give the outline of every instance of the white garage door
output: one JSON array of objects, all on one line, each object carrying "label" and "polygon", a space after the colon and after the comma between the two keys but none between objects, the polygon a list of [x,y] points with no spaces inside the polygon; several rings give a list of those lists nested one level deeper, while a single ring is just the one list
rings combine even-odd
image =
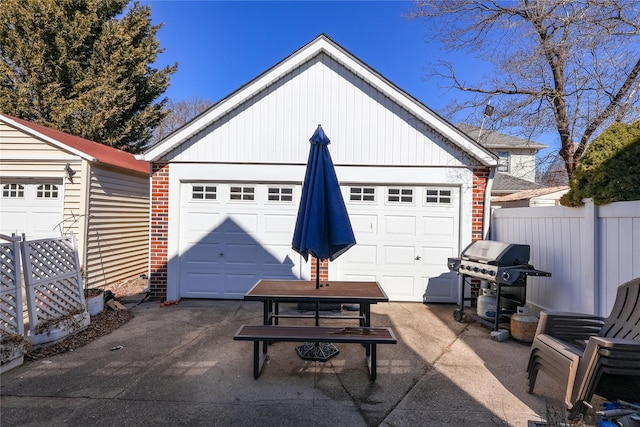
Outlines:
[{"label": "white garage door", "polygon": [[309,279],[307,272],[308,268],[299,254],[291,249],[291,245],[300,194],[300,186],[275,184],[231,183],[182,183],[181,196],[179,283],[180,297],[189,298],[206,298],[241,299],[246,291],[260,279]]},{"label": "white garage door", "polygon": [[457,256],[459,252],[460,206],[460,193],[457,187],[408,186],[350,186],[347,190],[345,199],[358,244],[338,258],[330,268],[331,278],[346,280],[378,280],[392,301],[421,301],[429,282],[431,301],[452,302],[456,300],[456,277],[447,269],[447,258]]},{"label": "white garage door", "polygon": [[1,186],[2,191],[0,202],[0,233],[7,235],[14,233],[18,235],[25,234],[27,239],[31,240],[61,236],[60,228],[63,218],[63,186],[60,180],[51,180],[3,179]]}]

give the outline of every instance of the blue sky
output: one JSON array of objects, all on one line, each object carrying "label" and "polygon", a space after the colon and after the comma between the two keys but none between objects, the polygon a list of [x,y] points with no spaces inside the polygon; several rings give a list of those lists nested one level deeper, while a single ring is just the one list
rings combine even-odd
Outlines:
[{"label": "blue sky", "polygon": [[160,57],[157,65],[162,66],[178,62],[178,71],[172,76],[171,85],[165,95],[177,101],[197,97],[217,102],[312,40],[322,32],[398,86],[438,113],[453,99],[464,96],[461,92],[445,89],[442,81],[426,79],[426,70],[430,63],[443,59],[453,62],[460,78],[471,79],[487,70],[472,55],[462,52],[454,54],[443,52],[435,42],[428,40],[427,30],[421,21],[403,19],[402,15],[412,8],[411,1],[287,1],[216,1],[142,0],[141,3],[151,5],[153,24],[164,24],[157,37],[165,51]]}]

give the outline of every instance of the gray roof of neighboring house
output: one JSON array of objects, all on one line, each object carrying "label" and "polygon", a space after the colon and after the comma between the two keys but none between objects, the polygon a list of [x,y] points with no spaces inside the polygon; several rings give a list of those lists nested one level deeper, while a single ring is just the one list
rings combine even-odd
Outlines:
[{"label": "gray roof of neighboring house", "polygon": [[545,187],[540,184],[506,174],[497,172],[494,177],[491,193],[512,193],[527,190],[539,189]]},{"label": "gray roof of neighboring house", "polygon": [[551,194],[557,192],[569,190],[569,186],[556,186],[554,187],[547,187],[522,191],[498,197],[492,199],[492,202],[503,202],[521,200],[527,200],[532,198],[546,195]]},{"label": "gray roof of neighboring house", "polygon": [[[465,124],[459,124],[456,126],[470,137],[480,143],[485,147],[490,149],[507,148],[531,149],[536,151],[547,147],[547,145],[538,143],[534,141],[528,140],[513,136],[504,134],[493,130],[485,129],[480,133],[480,128],[478,127]],[[480,134],[480,139],[478,141],[478,134]]]}]

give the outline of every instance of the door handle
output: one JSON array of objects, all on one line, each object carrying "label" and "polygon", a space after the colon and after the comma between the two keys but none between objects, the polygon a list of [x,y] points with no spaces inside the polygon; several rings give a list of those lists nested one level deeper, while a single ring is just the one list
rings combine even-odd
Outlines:
[{"label": "door handle", "polygon": [[421,256],[417,255],[415,258],[415,260],[420,260],[421,258]]}]

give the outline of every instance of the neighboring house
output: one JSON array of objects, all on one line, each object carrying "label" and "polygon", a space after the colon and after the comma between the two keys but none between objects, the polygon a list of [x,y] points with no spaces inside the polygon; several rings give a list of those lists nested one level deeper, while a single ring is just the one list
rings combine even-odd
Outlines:
[{"label": "neighboring house", "polygon": [[29,240],[40,239],[72,234],[77,238],[79,260],[87,287],[100,287],[140,276],[148,272],[149,212],[149,163],[135,159],[132,154],[0,113],[0,233],[7,235],[24,235]]},{"label": "neighboring house", "polygon": [[[536,182],[536,155],[539,150],[546,148],[546,145],[494,131],[489,129],[481,129],[474,126],[459,123],[458,127],[472,138],[498,156],[499,160],[497,172],[527,181]],[[518,191],[529,189],[523,181],[524,188],[519,188]],[[494,183],[494,191],[496,183]]]},{"label": "neighboring house", "polygon": [[457,276],[449,274],[446,262],[474,239],[483,239],[488,227],[488,188],[492,171],[497,165],[497,157],[344,49],[325,35],[321,35],[216,104],[147,151],[142,157],[152,163],[150,289],[152,297],[165,299],[196,298],[240,299],[260,279],[310,279],[310,265],[290,248],[313,131],[320,123],[331,141],[329,147],[358,244],[329,264],[320,277],[335,280],[378,280],[393,301],[422,301],[428,283],[444,274],[447,278],[430,288],[435,300],[456,301]]},{"label": "neighboring house", "polygon": [[546,187],[533,190],[528,190],[493,198],[491,200],[491,207],[500,207],[504,208],[517,207],[532,207],[555,206],[560,206],[559,200],[569,190],[569,186],[557,186],[555,187]]}]

